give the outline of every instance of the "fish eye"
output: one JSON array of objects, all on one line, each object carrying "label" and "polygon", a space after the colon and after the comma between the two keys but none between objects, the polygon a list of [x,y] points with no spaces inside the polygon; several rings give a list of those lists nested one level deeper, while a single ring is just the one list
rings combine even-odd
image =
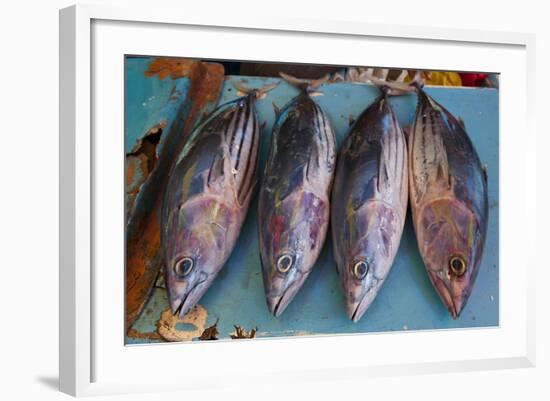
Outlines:
[{"label": "fish eye", "polygon": [[355,277],[359,280],[361,280],[365,278],[369,270],[369,264],[365,261],[361,260],[361,261],[356,262],[354,266],[353,267],[353,273]]},{"label": "fish eye", "polygon": [[466,271],[467,269],[467,264],[463,257],[461,256],[452,256],[449,261],[449,267],[452,273],[457,276],[459,277],[463,275]]},{"label": "fish eye", "polygon": [[276,265],[278,271],[282,273],[285,273],[289,271],[293,264],[293,259],[291,255],[287,254],[282,254],[278,259]]},{"label": "fish eye", "polygon": [[188,257],[185,257],[178,261],[174,267],[174,271],[177,276],[182,277],[183,277],[189,274],[192,270],[194,265],[194,260]]}]

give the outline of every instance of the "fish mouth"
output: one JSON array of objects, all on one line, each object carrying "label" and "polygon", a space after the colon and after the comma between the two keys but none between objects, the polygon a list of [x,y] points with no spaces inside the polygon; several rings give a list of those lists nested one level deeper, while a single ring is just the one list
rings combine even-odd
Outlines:
[{"label": "fish mouth", "polygon": [[281,302],[283,298],[282,296],[276,304],[272,311],[274,317],[279,317],[282,313],[285,308],[284,305],[282,308],[281,306]]},{"label": "fish mouth", "polygon": [[451,296],[451,302],[449,306],[448,304],[448,310],[452,317],[454,321],[455,320],[459,318],[463,308],[463,302],[459,302],[457,306],[457,303]]},{"label": "fish mouth", "polygon": [[274,317],[279,317],[283,313],[294,298],[297,294],[302,286],[304,281],[307,276],[301,275],[293,280],[286,283],[282,292],[279,296],[268,295],[266,298],[267,300],[268,308]]},{"label": "fish mouth", "polygon": [[366,312],[376,296],[377,292],[373,287],[368,291],[366,291],[359,302],[349,302],[347,306],[347,312],[348,316],[353,323],[357,323]]},{"label": "fish mouth", "polygon": [[458,318],[460,312],[459,312],[454,304],[454,302],[452,302],[452,305],[448,306],[448,310],[451,315],[452,319],[455,320]]},{"label": "fish mouth", "polygon": [[354,324],[355,323],[358,322],[358,321],[360,318],[361,317],[358,312],[359,310],[360,304],[358,304],[356,308],[355,308],[351,317],[350,318]]},{"label": "fish mouth", "polygon": [[195,293],[198,286],[204,282],[198,282],[188,291],[182,299],[176,309],[172,308],[172,312],[174,316],[176,316],[180,319],[184,317],[187,312],[191,309],[194,304],[192,305],[187,304],[187,302],[190,298],[191,294]]},{"label": "fish mouth", "polygon": [[284,299],[287,292],[288,291],[285,291],[282,296],[280,296],[277,302],[270,308],[271,312],[274,316],[274,317],[278,317],[281,315],[288,305],[288,302],[284,303],[283,302]]},{"label": "fish mouth", "polygon": [[363,308],[363,302],[365,298],[364,296],[358,304],[354,307],[350,308],[348,308],[348,316],[352,321],[353,323],[357,323],[361,318],[366,311],[367,308]]},{"label": "fish mouth", "polygon": [[437,292],[452,318],[454,320],[458,319],[462,310],[463,303],[461,302],[456,303],[449,288],[446,285],[443,279],[436,274],[432,274],[435,280],[435,287]]},{"label": "fish mouth", "polygon": [[279,317],[284,311],[290,303],[297,291],[292,291],[293,286],[289,286],[283,293],[280,297],[273,299],[277,302],[268,302],[269,308],[274,317]]}]

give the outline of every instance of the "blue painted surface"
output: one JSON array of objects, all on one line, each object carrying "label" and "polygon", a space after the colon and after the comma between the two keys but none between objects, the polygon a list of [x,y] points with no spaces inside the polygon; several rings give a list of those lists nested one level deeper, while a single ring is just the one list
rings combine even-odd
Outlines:
[{"label": "blue painted surface", "polygon": [[[316,265],[299,293],[280,318],[275,318],[269,313],[265,303],[257,240],[257,197],[253,199],[247,218],[237,245],[230,259],[214,283],[200,302],[208,311],[207,327],[219,319],[218,328],[221,338],[229,338],[235,323],[247,329],[258,327],[258,337],[392,331],[399,330],[421,330],[497,326],[499,322],[498,216],[499,208],[499,166],[498,91],[491,89],[441,88],[433,87],[425,90],[456,116],[463,118],[468,132],[482,160],[488,167],[490,215],[486,245],[479,274],[471,296],[459,319],[452,320],[430,283],[418,251],[409,212],[397,257],[387,280],[375,301],[360,321],[354,324],[346,316],[342,292],[333,259],[330,236]],[[348,132],[350,115],[355,119],[378,95],[377,89],[368,85],[344,83],[330,83],[318,89],[325,94],[314,98],[328,115],[335,129],[339,145]],[[266,124],[262,131],[261,172],[265,163],[274,115],[272,102],[281,108],[298,93],[296,89],[283,82],[257,103],[259,121]],[[126,109],[130,114],[143,107],[143,100],[169,93],[165,87],[149,83],[142,71],[127,75],[127,84],[133,87],[128,93]],[[153,332],[160,313],[168,308],[165,289],[156,288],[145,312],[133,327],[141,332]],[[390,99],[402,125],[406,127],[412,123],[417,98],[413,94]],[[219,103],[234,99],[237,95],[232,82],[239,81],[246,87],[259,87],[279,79],[228,77]],[[163,107],[161,101],[150,108],[147,115],[139,118],[127,118],[127,143],[138,137],[150,115],[155,114],[154,107]],[[152,340],[128,338],[128,343],[144,343]]]},{"label": "blue painted surface", "polygon": [[[190,86],[189,78],[170,79],[172,78],[159,79],[157,74],[149,79],[144,74],[152,60],[148,57],[132,57],[126,59],[125,82],[125,152],[129,153],[139,139],[143,137],[151,128],[162,122],[166,124],[165,130],[168,131],[177,116],[177,111],[181,101],[185,100]],[[161,141],[157,150],[159,154],[164,141]]]}]

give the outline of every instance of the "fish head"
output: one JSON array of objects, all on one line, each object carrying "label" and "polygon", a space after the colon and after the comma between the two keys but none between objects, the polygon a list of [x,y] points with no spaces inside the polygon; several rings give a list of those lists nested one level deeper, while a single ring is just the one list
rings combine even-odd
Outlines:
[{"label": "fish head", "polygon": [[[164,251],[164,264],[165,278],[170,307],[174,315],[182,317],[198,302],[211,284],[223,266],[227,257],[227,231],[224,227],[228,227],[228,214],[226,208],[208,200],[198,199],[194,202],[190,202],[172,213],[166,226],[166,235],[163,239]],[[213,212],[217,220],[213,219]]]},{"label": "fish head", "polygon": [[421,212],[417,233],[421,253],[430,279],[443,302],[453,319],[457,318],[465,305],[472,289],[479,268],[484,240],[484,231],[472,211],[465,205],[456,199],[444,198],[427,204]]},{"label": "fish head", "polygon": [[382,202],[370,201],[354,214],[348,223],[349,229],[349,251],[345,253],[339,265],[343,267],[338,271],[342,277],[346,307],[348,316],[353,322],[357,322],[364,314],[372,303],[388,274],[397,250],[402,225],[401,220],[393,208]]},{"label": "fish head", "polygon": [[322,248],[328,225],[328,208],[327,204],[310,192],[302,193],[298,192],[287,197],[269,216],[266,228],[260,232],[260,252],[266,298],[269,310],[276,317],[280,316],[295,296],[312,269]]}]

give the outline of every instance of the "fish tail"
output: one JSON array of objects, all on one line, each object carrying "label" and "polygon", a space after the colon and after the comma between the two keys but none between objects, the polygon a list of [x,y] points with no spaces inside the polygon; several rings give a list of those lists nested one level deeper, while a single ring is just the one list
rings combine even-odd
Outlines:
[{"label": "fish tail", "polygon": [[232,84],[238,91],[240,96],[253,96],[257,99],[263,99],[269,91],[277,87],[279,83],[266,84],[260,88],[248,88],[240,83],[236,82]]},{"label": "fish tail", "polygon": [[386,98],[391,95],[392,91],[392,88],[385,84],[382,84],[376,87],[382,92],[382,97]]},{"label": "fish tail", "polygon": [[416,93],[418,97],[419,106],[420,104],[429,102],[430,97],[428,96],[424,90],[425,83],[422,77],[422,75],[418,70],[417,72],[410,83],[410,85]]},{"label": "fish tail", "polygon": [[[411,83],[407,83],[399,81],[390,81],[383,79],[379,78],[374,75],[369,71],[363,71],[362,76],[379,88],[386,96],[397,96],[406,94],[417,91],[414,85],[416,83],[417,75]],[[420,79],[420,76],[417,78]]]},{"label": "fish tail", "polygon": [[318,79],[301,79],[282,72],[278,72],[281,78],[291,85],[296,87],[302,91],[307,93],[311,95],[320,93],[316,91],[320,86],[328,81],[330,77],[328,74]]}]

